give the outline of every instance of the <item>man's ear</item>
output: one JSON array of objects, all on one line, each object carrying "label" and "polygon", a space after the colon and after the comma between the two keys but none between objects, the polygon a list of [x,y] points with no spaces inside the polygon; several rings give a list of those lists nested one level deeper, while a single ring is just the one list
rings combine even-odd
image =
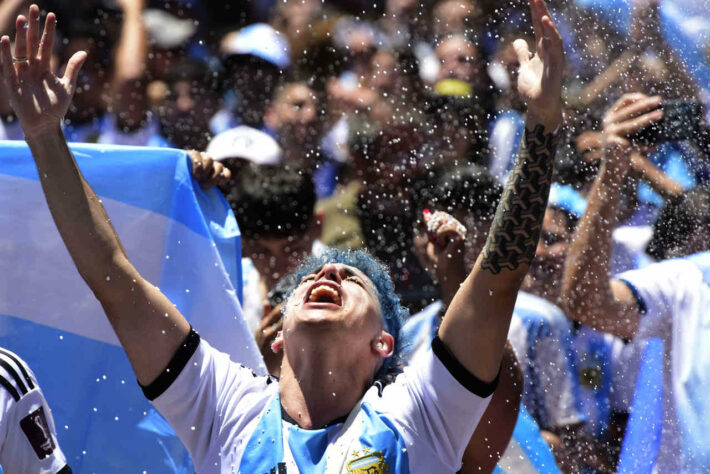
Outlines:
[{"label": "man's ear", "polygon": [[276,354],[277,354],[283,350],[284,341],[283,336],[283,332],[279,330],[271,345],[271,350]]},{"label": "man's ear", "polygon": [[373,341],[372,345],[373,349],[380,357],[387,358],[391,356],[394,352],[395,347],[394,343],[394,339],[392,335],[383,330],[382,330],[378,337]]}]

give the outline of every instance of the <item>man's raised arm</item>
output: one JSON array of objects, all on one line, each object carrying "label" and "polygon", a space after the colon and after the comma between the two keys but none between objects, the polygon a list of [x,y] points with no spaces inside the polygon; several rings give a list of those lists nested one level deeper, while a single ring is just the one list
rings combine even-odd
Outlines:
[{"label": "man's raised arm", "polygon": [[165,368],[178,347],[189,333],[189,325],[179,312],[157,288],[144,280],[130,263],[102,205],[81,174],[63,136],[60,125],[71,101],[79,71],[86,57],[86,52],[77,52],[68,62],[64,76],[55,76],[49,68],[57,21],[53,12],[47,15],[44,33],[40,42],[40,13],[37,5],[31,5],[28,19],[20,15],[16,22],[15,57],[11,54],[10,39],[5,35],[0,41],[3,78],[9,93],[11,105],[19,119],[36,163],[44,193],[57,228],[79,272],[102,305],[132,365],[140,383],[146,385],[153,381]]},{"label": "man's raised arm", "polygon": [[616,224],[621,191],[631,165],[632,144],[627,138],[662,117],[662,110],[656,109],[661,103],[661,97],[648,97],[639,93],[623,95],[604,116],[604,145],[602,163],[598,175],[588,196],[588,205],[570,245],[562,283],[561,303],[568,317],[601,331],[608,332],[623,338],[632,338],[636,332],[640,318],[635,299],[630,289],[620,280],[611,279],[612,232]]},{"label": "man's raised arm", "polygon": [[518,92],[527,101],[528,113],[525,131],[517,159],[500,202],[485,246],[472,271],[456,294],[447,312],[439,332],[440,339],[468,371],[485,382],[494,380],[498,372],[514,306],[521,283],[535,254],[550,187],[557,129],[561,122],[561,88],[564,59],[562,39],[553,22],[543,0],[530,0],[536,47],[535,55],[531,58],[526,41],[518,40],[513,44],[520,64],[518,79]]}]

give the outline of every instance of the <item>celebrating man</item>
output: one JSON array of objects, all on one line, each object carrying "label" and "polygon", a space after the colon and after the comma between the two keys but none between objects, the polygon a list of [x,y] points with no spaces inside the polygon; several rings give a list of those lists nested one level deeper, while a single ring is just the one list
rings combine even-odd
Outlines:
[{"label": "celebrating man", "polygon": [[28,17],[18,16],[14,58],[8,37],[1,38],[3,78],[38,168],[40,180],[55,223],[79,271],[103,307],[147,396],[173,427],[193,457],[197,472],[361,472],[454,472],[460,468],[462,455],[495,387],[511,316],[520,284],[534,256],[551,181],[556,132],[561,120],[561,79],[564,58],[561,38],[542,0],[530,0],[537,52],[531,57],[525,40],[514,43],[520,64],[518,90],[528,103],[528,119],[520,151],[484,248],[473,269],[453,299],[429,353],[400,374],[395,374],[399,330],[403,313],[385,269],[365,253],[330,251],[302,266],[304,278],[285,303],[283,331],[272,347],[284,352],[281,380],[255,376],[201,339],[173,304],[133,268],[99,200],[81,175],[59,126],[70,102],[85,52],[76,53],[69,61],[63,76],[57,77],[49,70],[56,23],[55,14],[49,13],[41,42],[39,8],[33,4]]}]

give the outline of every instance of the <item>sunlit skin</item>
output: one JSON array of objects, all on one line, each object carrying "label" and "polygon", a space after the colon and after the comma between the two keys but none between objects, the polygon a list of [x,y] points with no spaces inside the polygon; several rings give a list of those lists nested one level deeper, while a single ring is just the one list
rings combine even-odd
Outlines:
[{"label": "sunlit skin", "polygon": [[[21,33],[13,56],[29,60],[13,63],[9,37],[2,37],[1,48],[4,79],[11,91],[11,102],[25,132],[54,221],[81,276],[99,300],[130,361],[139,382],[145,386],[157,379],[189,333],[190,325],[168,298],[141,276],[130,261],[97,196],[85,182],[62,135],[60,125],[75,90],[78,73],[87,56],[84,52],[73,55],[63,77],[52,76],[48,68],[56,23],[54,14],[47,14],[46,38],[40,42],[39,7],[32,5],[29,20],[18,16],[16,28]],[[313,279],[331,286],[341,304],[305,302],[306,289],[300,287],[285,312],[285,335],[274,346],[285,353],[279,389],[284,410],[303,428],[321,427],[353,410],[384,360],[393,353],[393,337],[385,331],[375,295],[367,281],[357,282],[358,274],[345,266],[325,265]],[[493,382],[498,375],[515,298],[528,267],[525,260],[515,263],[521,252],[512,252],[503,260],[480,257],[448,308],[438,336],[465,369],[486,384]],[[527,128],[550,136],[562,121],[560,93],[564,63],[562,40],[542,0],[530,0],[531,12],[537,43],[533,55],[524,43],[515,42],[520,64],[518,88],[528,105]],[[540,163],[546,156],[527,153],[525,159]],[[509,189],[512,194],[526,179],[520,175]]]},{"label": "sunlit skin", "polygon": [[[331,420],[347,414],[369,386],[385,358],[391,356],[394,350],[394,338],[384,330],[379,301],[372,282],[358,269],[342,264],[326,264],[315,273],[305,277],[288,300],[284,314],[283,329],[272,345],[274,352],[283,351],[284,355],[281,372],[280,391],[284,408],[304,428],[320,427]],[[340,304],[307,301],[308,296],[320,285],[327,285],[339,294]],[[304,411],[290,408],[304,403],[308,409]],[[313,377],[314,373],[321,376]]]}]

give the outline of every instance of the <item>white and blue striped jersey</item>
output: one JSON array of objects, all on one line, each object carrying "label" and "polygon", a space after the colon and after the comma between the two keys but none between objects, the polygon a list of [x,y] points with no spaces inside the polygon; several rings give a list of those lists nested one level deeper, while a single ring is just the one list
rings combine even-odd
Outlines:
[{"label": "white and blue striped jersey", "polygon": [[[641,269],[623,273],[616,278],[626,283],[634,294],[642,317],[630,348],[634,357],[629,358],[628,366],[643,367],[647,347],[650,341],[658,341],[662,360],[659,366],[659,380],[662,386],[657,399],[641,404],[648,387],[637,383],[631,414],[632,419],[640,406],[651,407],[656,403],[661,409],[638,414],[644,417],[644,429],[649,430],[652,425],[661,425],[659,445],[654,448],[655,452],[648,455],[648,446],[637,446],[643,456],[655,462],[655,472],[710,472],[710,360],[710,251],[683,258],[664,261]],[[627,443],[629,439],[628,433],[624,448],[631,454],[634,449]],[[648,419],[650,412],[656,413],[658,419]]]},{"label": "white and blue striped jersey", "polygon": [[19,357],[10,351],[0,348],[0,465],[5,474],[34,474],[38,473],[51,474],[59,473],[68,474],[72,473],[57,442],[56,432],[51,412],[33,373]]},{"label": "white and blue striped jersey", "polygon": [[[586,421],[582,410],[570,322],[559,308],[543,299],[521,291],[518,295],[508,335],[524,374],[524,386],[522,403],[541,428],[549,430]],[[401,339],[407,342],[402,354],[405,359],[414,361],[428,349],[430,340],[435,335],[443,315],[444,308],[441,301],[436,301],[409,319],[403,327]]]},{"label": "white and blue striped jersey", "polygon": [[636,373],[631,367],[624,364],[626,351],[626,344],[619,338],[613,335],[595,330],[587,326],[582,325],[574,330],[574,346],[579,384],[579,391],[583,407],[583,411],[588,418],[585,428],[587,434],[600,440],[605,440],[614,411],[628,413],[630,406],[631,395]]},{"label": "white and blue striped jersey", "polygon": [[258,376],[251,370],[231,361],[227,355],[215,350],[192,330],[163,373],[149,386],[143,388],[145,394],[173,428],[191,454],[197,473],[281,474],[286,473],[359,473],[388,474],[455,472],[460,468],[463,453],[488,403],[497,383],[484,383],[468,372],[436,337],[432,343],[432,349],[388,384],[377,382],[369,389],[347,418],[334,421],[322,429],[306,430],[299,427],[280,406],[278,381],[274,378]]}]

